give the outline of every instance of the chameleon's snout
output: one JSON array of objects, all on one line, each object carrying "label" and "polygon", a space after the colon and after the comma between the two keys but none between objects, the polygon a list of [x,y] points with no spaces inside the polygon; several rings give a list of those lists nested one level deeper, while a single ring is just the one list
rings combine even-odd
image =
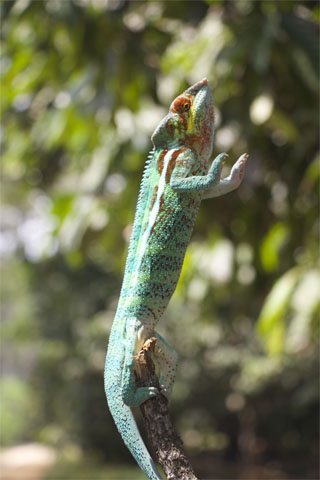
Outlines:
[{"label": "chameleon's snout", "polygon": [[188,88],[186,92],[192,95],[196,95],[203,87],[208,85],[208,81],[206,77],[204,77],[204,78],[190,87]]},{"label": "chameleon's snout", "polygon": [[[186,94],[192,95],[193,99],[193,106],[192,110],[194,116],[201,116],[201,118],[207,118],[208,113],[206,111],[208,108],[212,110],[211,105],[213,103],[212,98],[212,93],[206,77],[201,80],[186,90]],[[210,113],[208,117],[211,117]]]},{"label": "chameleon's snout", "polygon": [[211,154],[213,142],[214,118],[214,109],[212,93],[210,86],[209,86],[207,78],[204,78],[192,86],[186,91],[187,94],[192,95],[193,99],[190,118],[188,125],[187,133],[192,135],[196,134],[198,141],[194,148],[199,148],[199,150],[203,156],[207,151],[207,156]]}]

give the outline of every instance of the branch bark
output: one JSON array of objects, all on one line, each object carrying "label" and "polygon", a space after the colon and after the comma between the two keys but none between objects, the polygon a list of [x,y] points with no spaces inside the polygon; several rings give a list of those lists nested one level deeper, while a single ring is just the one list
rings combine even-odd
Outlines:
[{"label": "branch bark", "polygon": [[[172,421],[169,414],[168,401],[164,395],[160,394],[144,402],[140,407],[149,439],[159,462],[168,480],[199,480],[195,475],[191,465],[183,449],[183,445],[182,441],[175,431]],[[154,336],[153,338],[147,340],[138,354],[136,364],[136,380],[137,386],[151,386],[160,389],[159,383],[151,356],[157,340]]]}]

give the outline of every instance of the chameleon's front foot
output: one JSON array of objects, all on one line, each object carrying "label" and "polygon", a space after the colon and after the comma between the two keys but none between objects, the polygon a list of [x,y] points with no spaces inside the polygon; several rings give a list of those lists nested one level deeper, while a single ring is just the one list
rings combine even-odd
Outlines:
[{"label": "chameleon's front foot", "polygon": [[216,197],[223,195],[232,191],[238,188],[242,181],[244,175],[245,165],[248,158],[248,154],[246,153],[241,155],[237,161],[233,166],[231,170],[230,175],[226,178],[222,179],[207,190],[204,193],[202,197],[204,199]]}]

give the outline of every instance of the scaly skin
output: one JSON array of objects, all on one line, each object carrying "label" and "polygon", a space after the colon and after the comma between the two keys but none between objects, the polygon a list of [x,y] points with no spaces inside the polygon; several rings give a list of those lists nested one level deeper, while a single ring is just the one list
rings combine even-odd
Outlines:
[{"label": "scaly skin", "polygon": [[189,243],[197,213],[202,199],[222,195],[237,188],[242,181],[247,154],[242,155],[233,167],[228,178],[220,179],[223,162],[227,154],[219,154],[209,167],[209,161],[213,146],[214,124],[214,111],[212,95],[207,79],[203,79],[175,99],[168,114],[156,129],[152,137],[154,147],[148,159],[141,184],[134,224],[119,303],[110,336],[105,369],[105,389],[109,407],[122,438],[148,479],[157,480],[161,478],[140,436],[130,408],[159,393],[155,388],[136,388],[134,376],[134,356],[148,337],[157,336],[157,344],[154,359],[160,368],[160,381],[162,392],[169,396],[173,386],[177,361],[177,353],[154,329],[167,306],[178,282],[186,250]]}]

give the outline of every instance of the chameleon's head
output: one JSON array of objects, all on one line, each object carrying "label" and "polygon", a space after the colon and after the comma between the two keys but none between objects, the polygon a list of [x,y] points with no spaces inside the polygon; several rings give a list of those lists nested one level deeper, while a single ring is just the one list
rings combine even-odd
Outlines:
[{"label": "chameleon's head", "polygon": [[187,145],[194,149],[203,156],[210,156],[213,144],[214,122],[214,110],[212,94],[206,77],[189,88],[175,99],[172,103],[168,114],[153,134],[152,140],[155,146],[165,147],[171,144]]}]

